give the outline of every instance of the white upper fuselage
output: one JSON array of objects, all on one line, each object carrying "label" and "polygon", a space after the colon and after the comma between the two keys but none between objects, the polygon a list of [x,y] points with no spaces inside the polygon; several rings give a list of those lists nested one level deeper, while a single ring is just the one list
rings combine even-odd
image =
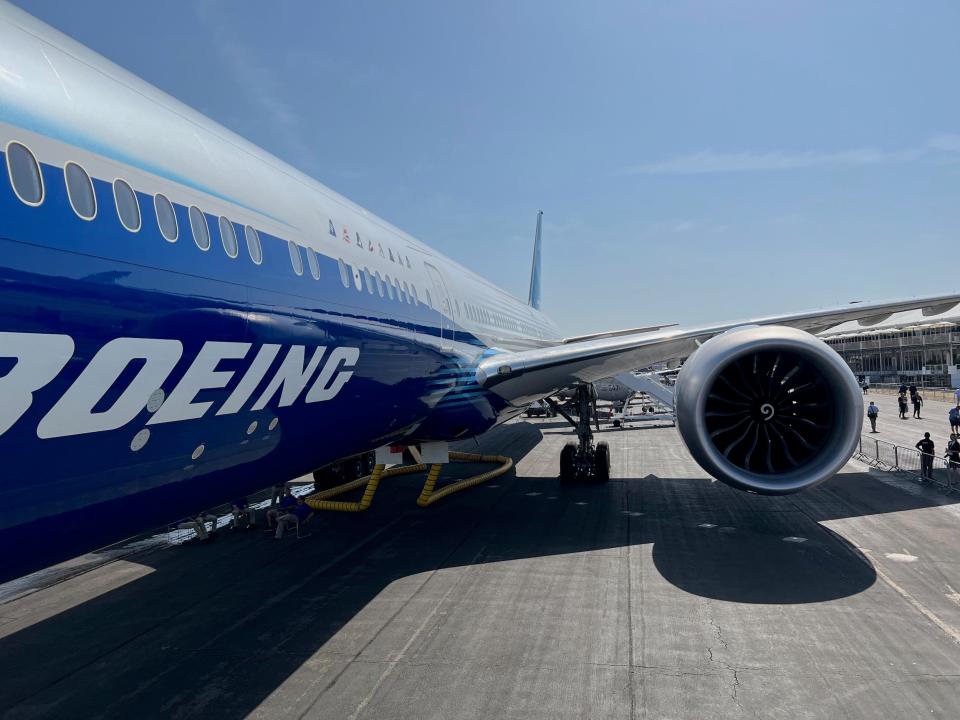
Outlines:
[{"label": "white upper fuselage", "polygon": [[[13,6],[0,3],[0,141],[26,141],[40,161],[63,165],[67,160],[79,161],[94,177],[122,177],[138,191],[165,193],[172,201],[199,205],[215,215],[229,215],[235,222],[248,223],[334,259],[341,258],[355,269],[353,280],[358,291],[363,292],[362,267],[420,289],[433,287],[424,267],[424,260],[439,268],[450,294],[449,319],[493,347],[516,350],[550,344],[560,338],[556,325],[547,316],[455,262],[206,117]],[[39,131],[24,138],[24,127]],[[336,225],[336,237],[330,235],[331,223]]]}]

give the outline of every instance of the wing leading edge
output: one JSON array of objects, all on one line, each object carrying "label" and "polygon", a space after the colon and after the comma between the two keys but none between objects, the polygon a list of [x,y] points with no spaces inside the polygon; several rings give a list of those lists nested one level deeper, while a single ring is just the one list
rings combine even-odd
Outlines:
[{"label": "wing leading edge", "polygon": [[602,336],[545,348],[495,355],[481,362],[477,371],[477,382],[518,407],[577,382],[591,382],[623,372],[668,360],[687,357],[709,338],[735,328],[747,325],[785,325],[815,334],[845,322],[856,320],[867,326],[898,312],[921,309],[925,316],[934,316],[948,311],[960,302],[960,295],[946,295],[882,303],[857,303],[838,308],[771,316],[711,326],[664,329],[652,332],[635,332],[623,335]]}]

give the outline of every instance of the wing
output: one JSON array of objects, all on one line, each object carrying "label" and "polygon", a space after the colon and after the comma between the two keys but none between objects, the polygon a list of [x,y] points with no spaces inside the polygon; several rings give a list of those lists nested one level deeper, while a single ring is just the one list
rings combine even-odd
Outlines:
[{"label": "wing", "polygon": [[607,335],[572,341],[550,347],[491,356],[480,363],[477,370],[478,383],[517,406],[524,405],[576,382],[591,382],[626,371],[673,359],[689,357],[705,340],[731,329],[748,325],[782,325],[800,329],[816,334],[842,323],[855,320],[866,326],[874,325],[899,312],[921,309],[925,317],[943,314],[960,303],[960,295],[941,296],[871,304],[852,304],[838,308],[766,317],[718,325],[689,328],[675,328]]}]

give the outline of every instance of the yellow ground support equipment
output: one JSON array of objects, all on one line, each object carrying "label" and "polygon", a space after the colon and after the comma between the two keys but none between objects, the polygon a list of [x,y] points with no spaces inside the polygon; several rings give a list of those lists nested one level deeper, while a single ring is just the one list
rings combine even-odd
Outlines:
[{"label": "yellow ground support equipment", "polygon": [[[371,475],[310,495],[305,502],[313,510],[327,510],[343,512],[361,512],[369,508],[381,480],[388,477],[422,472],[428,468],[424,463],[414,465],[398,466],[387,469],[381,464],[376,465]],[[431,466],[417,503],[421,507],[426,507],[449,495],[480,484],[508,472],[514,466],[511,458],[498,455],[486,455],[452,452],[448,454],[451,460],[463,462],[499,463],[499,467],[477,475],[454,482],[435,491],[435,487],[442,468],[442,464],[435,464]],[[366,487],[360,501],[355,502],[335,501],[329,499],[362,487]]]}]

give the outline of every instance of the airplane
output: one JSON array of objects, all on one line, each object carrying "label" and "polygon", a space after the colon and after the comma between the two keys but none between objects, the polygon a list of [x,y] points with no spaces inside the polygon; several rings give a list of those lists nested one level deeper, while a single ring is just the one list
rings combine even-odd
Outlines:
[{"label": "airplane", "polygon": [[[959,294],[777,315],[721,324],[607,332],[568,339],[541,309],[541,241],[535,243],[528,298],[521,300],[18,8],[5,3],[0,6],[0,388],[0,582],[134,535],[343,458],[394,444],[443,448],[445,443],[481,434],[555,391],[668,360],[687,358],[674,386],[678,430],[694,458],[711,476],[742,490],[771,494],[795,492],[827,480],[851,458],[861,431],[862,399],[856,380],[840,356],[811,334],[849,320],[873,321],[899,311],[945,312],[960,301]],[[609,447],[592,439],[589,412],[580,415],[577,440],[560,453],[561,477],[601,481],[609,479]]]}]

